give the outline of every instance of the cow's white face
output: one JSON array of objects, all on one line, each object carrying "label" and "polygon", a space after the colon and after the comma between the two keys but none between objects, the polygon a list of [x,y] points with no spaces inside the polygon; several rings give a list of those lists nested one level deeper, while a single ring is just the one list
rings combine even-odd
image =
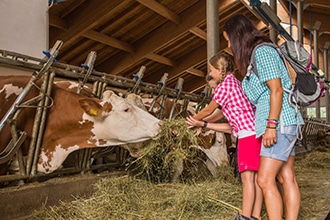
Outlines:
[{"label": "cow's white face", "polygon": [[160,120],[136,106],[131,104],[126,100],[116,95],[111,91],[106,91],[103,95],[103,99],[99,106],[91,106],[86,108],[86,102],[84,107],[85,112],[83,116],[83,121],[92,121],[94,124],[92,130],[93,136],[90,137],[90,141],[93,142],[97,141],[96,145],[103,146],[141,142],[154,137],[158,134]]}]

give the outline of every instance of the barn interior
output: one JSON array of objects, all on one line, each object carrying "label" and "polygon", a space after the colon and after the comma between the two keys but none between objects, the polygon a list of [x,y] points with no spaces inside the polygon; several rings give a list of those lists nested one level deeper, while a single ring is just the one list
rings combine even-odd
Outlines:
[{"label": "barn interior", "polygon": [[[263,33],[270,36],[273,41],[279,43],[287,40],[288,36],[300,41],[313,57],[313,62],[322,72],[325,87],[329,86],[329,79],[330,13],[330,2],[326,0],[271,0],[267,1],[251,0],[107,0],[46,0],[17,2],[10,0],[2,0],[0,11],[0,26],[3,31],[0,38],[0,74],[31,74],[34,70],[38,71],[47,58],[47,53],[43,54],[42,51],[54,52],[55,46],[59,46],[53,66],[58,77],[68,79],[80,79],[83,74],[89,73],[91,80],[106,79],[115,87],[127,89],[139,84],[143,89],[157,93],[156,89],[160,89],[160,82],[166,83],[167,92],[174,97],[179,86],[183,97],[188,97],[192,101],[200,100],[207,88],[205,78],[208,73],[207,60],[215,53],[221,50],[231,53],[222,34],[223,23],[232,15],[240,13],[250,18]],[[319,102],[312,105],[306,110],[307,115],[317,118],[310,121],[312,125],[328,129],[330,121],[329,88],[326,94]],[[309,142],[315,141],[316,133],[311,133]],[[258,4],[266,4],[270,6],[260,9]],[[283,27],[288,34],[278,31]],[[264,12],[274,19],[265,18]],[[90,71],[85,71],[86,63]],[[272,25],[272,21],[281,26]],[[243,76],[236,75],[240,80]],[[279,20],[273,17],[275,13]],[[7,177],[1,179],[7,181]]]},{"label": "barn interior", "polygon": [[[222,34],[223,23],[233,14],[241,13],[251,19],[259,29],[274,41],[280,43],[286,40],[299,40],[313,57],[313,63],[318,69],[325,87],[329,87],[329,64],[330,27],[328,22],[330,3],[325,0],[307,0],[303,1],[283,0],[271,0],[266,2],[257,0],[228,0],[220,1],[186,0],[182,1],[166,0],[159,1],[151,0],[112,0],[102,1],[80,0],[50,0],[42,4],[16,3],[7,0],[1,9],[3,36],[0,40],[0,68],[9,68],[1,72],[15,74],[14,69],[19,72],[24,69],[39,71],[51,53],[57,77],[78,79],[86,82],[90,79],[111,82],[113,87],[121,87],[137,93],[143,88],[155,94],[166,85],[168,95],[191,101],[207,100],[205,94],[210,95],[205,79],[208,73],[207,60],[218,51],[231,52]],[[329,103],[329,92],[327,88],[326,95],[319,101],[308,107],[307,116],[314,116],[318,119],[330,122]],[[9,20],[4,18],[14,14],[19,16]],[[236,73],[237,78],[242,79],[240,75]]]}]

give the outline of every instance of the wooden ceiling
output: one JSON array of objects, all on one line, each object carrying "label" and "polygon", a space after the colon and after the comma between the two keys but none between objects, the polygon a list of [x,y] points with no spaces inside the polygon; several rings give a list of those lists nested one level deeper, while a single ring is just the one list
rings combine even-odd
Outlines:
[{"label": "wooden ceiling", "polygon": [[[96,51],[97,57],[93,67],[98,71],[129,78],[133,78],[133,74],[137,73],[142,66],[146,67],[142,81],[155,84],[160,80],[164,73],[168,73],[167,87],[175,88],[178,78],[184,78],[183,91],[192,92],[199,94],[205,86],[205,77],[207,73],[206,5],[206,0],[97,0],[66,0],[51,7],[49,11],[49,45],[51,46],[58,40],[62,40],[64,43],[57,58],[60,62],[79,66],[84,63],[90,51]],[[266,27],[247,7],[249,1],[243,0],[219,0],[219,22],[220,50],[225,49],[227,45],[222,36],[222,27],[225,20],[234,13],[243,13],[257,23],[259,28],[266,32],[268,31]],[[328,0],[308,0],[312,5],[313,14],[325,16],[325,21],[330,18]],[[322,26],[324,33],[330,33],[330,24],[324,23],[327,25]],[[280,0],[281,4],[288,5],[287,0]]]}]

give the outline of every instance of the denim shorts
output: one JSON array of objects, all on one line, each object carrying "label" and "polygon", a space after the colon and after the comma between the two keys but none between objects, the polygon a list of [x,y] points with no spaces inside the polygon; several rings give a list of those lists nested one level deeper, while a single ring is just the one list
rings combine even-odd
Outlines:
[{"label": "denim shorts", "polygon": [[295,156],[295,143],[297,139],[298,133],[297,126],[295,125],[291,125],[293,126],[285,126],[284,129],[284,134],[281,133],[280,129],[279,127],[276,131],[277,135],[277,142],[273,145],[270,147],[266,147],[262,144],[260,155],[266,157],[275,159],[283,161],[288,161],[288,159],[290,155]]}]

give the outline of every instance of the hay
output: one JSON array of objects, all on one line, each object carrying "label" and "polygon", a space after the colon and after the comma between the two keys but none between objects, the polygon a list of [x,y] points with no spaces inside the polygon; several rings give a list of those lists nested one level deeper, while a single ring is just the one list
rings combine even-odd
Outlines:
[{"label": "hay", "polygon": [[[219,169],[220,176],[216,178],[210,178],[203,179],[193,178],[189,181],[184,183],[163,183],[155,184],[149,181],[129,176],[101,178],[98,183],[94,185],[94,191],[91,197],[87,198],[77,198],[72,202],[62,202],[57,206],[42,209],[34,212],[30,219],[37,220],[45,219],[52,220],[59,220],[63,219],[70,220],[82,219],[86,220],[111,219],[129,219],[142,220],[151,219],[160,220],[174,219],[178,220],[195,219],[209,219],[226,220],[231,218],[241,206],[241,186],[237,179],[233,177],[233,169],[230,167]],[[302,201],[299,219],[324,219],[329,211],[330,197],[330,175],[329,170],[330,146],[326,147],[322,146],[305,155],[297,156],[296,163],[296,169],[298,181],[301,191]],[[264,208],[262,219],[267,220]]]},{"label": "hay", "polygon": [[301,190],[301,204],[300,219],[325,219],[326,216],[330,209],[330,170],[330,146],[328,145],[326,146],[319,146],[313,149],[312,151],[305,155],[296,157],[296,166],[295,166],[297,175],[298,183]]},{"label": "hay", "polygon": [[82,219],[86,220],[91,219],[95,220],[100,219],[136,219],[140,220],[149,219],[222,219],[227,219],[233,216],[236,212],[236,207],[240,207],[241,188],[239,183],[234,178],[232,183],[220,178],[216,180],[211,179],[201,182],[197,182],[190,184],[175,183],[155,184],[148,181],[134,178],[127,176],[112,178],[104,178],[94,185],[94,194],[89,198],[77,198],[72,202],[63,202],[58,206],[34,212],[30,219],[36,220],[47,219],[59,220],[64,219],[68,220],[72,219]]},{"label": "hay", "polygon": [[[140,157],[131,163],[129,167],[134,176],[156,183],[168,183],[172,181],[173,175],[175,175],[179,166],[177,162],[182,161],[184,168],[190,168],[188,169],[184,169],[186,175],[180,176],[181,180],[187,179],[191,179],[191,177],[195,177],[201,174],[200,167],[204,166],[202,162],[204,154],[197,149],[190,146],[197,145],[199,141],[191,129],[187,129],[184,118],[179,119],[169,120],[164,120],[161,131],[157,139],[148,141],[144,147],[139,153]],[[209,175],[208,171],[202,173]]]}]

